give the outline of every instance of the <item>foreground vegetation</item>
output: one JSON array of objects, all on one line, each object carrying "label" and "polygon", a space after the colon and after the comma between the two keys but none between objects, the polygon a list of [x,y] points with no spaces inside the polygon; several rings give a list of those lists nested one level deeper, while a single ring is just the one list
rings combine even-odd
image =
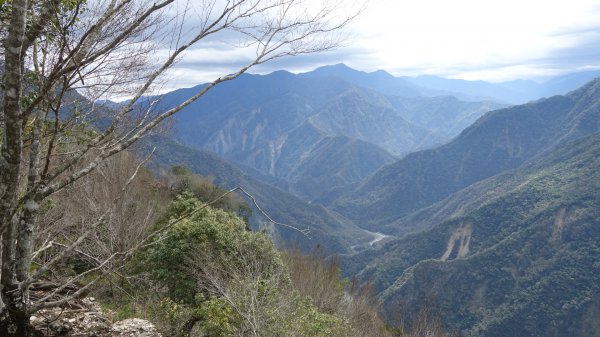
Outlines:
[{"label": "foreground vegetation", "polygon": [[[134,156],[125,153],[111,160],[79,185],[58,194],[45,206],[40,219],[45,234],[52,233],[66,247],[82,228],[72,224],[84,224],[101,213],[111,213],[110,221],[93,232],[56,272],[46,274],[47,282],[61,283],[72,275],[86,275],[78,282],[78,287],[89,287],[89,291],[104,307],[113,320],[135,317],[149,319],[167,336],[410,336],[408,332],[386,326],[378,316],[378,306],[369,288],[341,278],[337,261],[318,250],[308,255],[299,250],[279,251],[265,232],[250,231],[248,223],[252,210],[241,197],[216,187],[210,179],[196,176],[184,167],[175,167],[157,177],[140,167]],[[131,251],[125,258],[112,260],[105,268],[98,268],[98,262],[115,251]],[[423,322],[412,330],[432,331],[422,328],[428,324],[441,331],[440,326],[424,317]],[[41,254],[41,259],[51,259],[54,247]],[[137,173],[129,182],[118,185],[114,179],[127,180],[136,169]],[[38,238],[39,245],[44,246],[43,235]],[[126,189],[114,187],[127,185]]]}]

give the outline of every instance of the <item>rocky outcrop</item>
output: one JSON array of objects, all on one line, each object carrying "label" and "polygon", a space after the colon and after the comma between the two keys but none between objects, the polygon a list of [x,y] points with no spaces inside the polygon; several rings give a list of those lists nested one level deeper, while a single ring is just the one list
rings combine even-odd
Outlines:
[{"label": "rocky outcrop", "polygon": [[161,337],[161,335],[153,324],[146,320],[134,318],[132,319],[128,319],[114,323],[111,329],[112,337]]},{"label": "rocky outcrop", "polygon": [[102,313],[99,304],[92,298],[84,298],[84,299],[69,302],[68,306],[44,309],[33,315],[30,320],[32,325],[45,336],[50,337],[58,336],[97,337],[108,337],[112,324],[106,315]]},{"label": "rocky outcrop", "polygon": [[148,321],[140,319],[128,319],[112,323],[108,317],[103,313],[99,304],[91,297],[80,300],[70,302],[67,306],[45,309],[40,311],[31,317],[31,324],[46,337],[158,337],[162,337],[153,324]]}]

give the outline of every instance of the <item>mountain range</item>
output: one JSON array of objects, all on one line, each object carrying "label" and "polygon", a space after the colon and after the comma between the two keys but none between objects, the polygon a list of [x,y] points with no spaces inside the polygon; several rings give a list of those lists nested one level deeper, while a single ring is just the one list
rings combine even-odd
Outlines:
[{"label": "mountain range", "polygon": [[[402,95],[391,96],[367,86],[359,86],[346,78],[348,74],[378,78],[378,74],[368,74],[352,70],[333,75],[321,74],[326,68],[320,68],[311,73],[297,75],[281,71],[266,75],[244,75],[233,81],[224,83],[210,91],[201,99],[188,106],[177,115],[174,125],[176,138],[189,146],[208,150],[245,168],[286,181],[288,191],[308,200],[315,200],[329,192],[360,181],[382,166],[418,149],[429,148],[446,142],[486,112],[507,105],[488,100],[473,102],[462,101],[451,96],[429,97],[409,97]],[[200,89],[201,85],[194,88],[176,90],[161,97],[158,108],[168,108],[191,96]],[[323,169],[313,170],[322,158],[338,158]],[[344,147],[336,146],[343,142]]]},{"label": "mountain range", "polygon": [[[299,75],[279,71],[268,75],[246,75],[217,87],[178,115],[172,137],[151,140],[157,147],[156,166],[186,165],[198,174],[215,176],[215,182],[226,187],[242,186],[250,192],[269,215],[281,222],[311,226],[314,236],[311,240],[290,229],[275,227],[275,232],[284,243],[294,242],[305,250],[317,244],[340,256],[343,274],[373,283],[389,323],[397,323],[397,312],[404,312],[403,319],[410,320],[422,306],[432,307],[449,331],[456,331],[465,336],[600,336],[600,327],[595,319],[600,311],[600,212],[600,80],[594,80],[567,94],[571,87],[593,76],[592,72],[565,76],[540,84],[524,81],[496,84],[432,78],[399,78],[382,71],[367,74],[338,64]],[[161,98],[161,107],[171,107],[198,90],[202,86],[170,92]],[[511,102],[528,101],[522,105],[509,106],[502,87],[521,94]],[[254,219],[256,226],[269,222],[259,217]],[[542,93],[564,93],[541,99]]]},{"label": "mountain range", "polygon": [[343,258],[343,272],[372,282],[378,291],[390,323],[398,318],[392,315],[402,309],[415,316],[420,306],[434,307],[448,328],[465,336],[589,336],[600,334],[596,319],[600,306],[600,249],[600,212],[600,80],[596,80],[565,96],[557,96],[524,105],[490,112],[450,143],[434,150],[418,152],[380,170],[343,200],[351,200],[352,196],[361,196],[350,208],[356,223],[370,223],[372,229],[398,235],[376,250],[367,250]]},{"label": "mountain range", "polygon": [[[368,73],[352,69],[342,64],[318,68],[311,72],[296,74],[280,71],[265,75],[245,75],[216,87],[199,100],[187,107],[176,116],[175,137],[189,146],[208,150],[234,163],[258,179],[268,183],[272,176],[285,183],[277,186],[305,200],[329,203],[338,197],[342,191],[350,191],[380,168],[418,150],[435,148],[450,141],[487,112],[508,106],[504,101],[518,101],[524,99],[506,99],[501,92],[507,88],[527,98],[538,98],[545,93],[565,93],[597,73],[587,72],[558,77],[542,84],[529,81],[515,81],[497,84],[479,81],[468,81],[426,77],[395,77],[384,71]],[[191,96],[204,85],[177,90],[160,97],[159,108],[170,107]],[[315,170],[322,158],[338,158]],[[338,153],[338,145],[348,139]],[[343,201],[336,209],[344,208]]]},{"label": "mountain range", "polygon": [[490,112],[464,131],[450,143],[434,149],[413,153],[400,160],[377,171],[352,192],[335,201],[332,208],[363,226],[371,227],[393,222],[408,214],[442,199],[455,192],[476,182],[506,170],[515,168],[536,155],[561,142],[579,137],[598,128],[598,113],[600,98],[599,82],[595,81],[565,96],[556,96],[530,103]]},{"label": "mountain range", "polygon": [[[596,319],[600,304],[600,180],[600,132],[562,145],[515,170],[487,179],[458,192],[442,202],[436,203],[419,215],[420,221],[435,224],[427,230],[391,241],[376,251],[369,251],[345,260],[344,270],[348,273],[356,273],[361,279],[374,281],[388,314],[397,312],[398,306],[415,309],[427,304],[436,309],[449,329],[459,331],[465,336],[592,336],[600,332]],[[398,318],[387,316],[390,322]]]},{"label": "mountain range", "polygon": [[544,97],[563,94],[576,89],[600,75],[600,70],[579,71],[551,78],[542,83],[529,80],[517,80],[495,83],[483,81],[474,81],[443,78],[438,76],[426,75],[414,77],[402,76],[396,77],[382,70],[369,73],[357,71],[342,64],[338,64],[319,68],[306,74],[310,76],[334,75],[343,78],[352,83],[394,96],[399,95],[409,97],[420,97],[453,96],[466,101],[492,100],[509,104],[521,104]]}]

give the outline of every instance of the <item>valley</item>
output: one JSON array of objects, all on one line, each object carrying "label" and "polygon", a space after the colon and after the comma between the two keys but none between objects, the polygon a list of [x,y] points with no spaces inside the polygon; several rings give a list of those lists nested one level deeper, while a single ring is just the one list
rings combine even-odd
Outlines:
[{"label": "valley", "polygon": [[378,232],[373,232],[362,229],[363,232],[370,236],[365,242],[351,246],[352,252],[355,253],[368,249],[373,248],[377,245],[379,245],[386,240],[392,238],[392,236],[388,235]]},{"label": "valley", "polygon": [[[497,85],[426,78],[396,78],[384,72],[365,73],[337,64],[301,74],[278,72],[266,75],[246,75],[217,89],[179,114],[169,135],[151,140],[147,146],[156,146],[155,167],[186,165],[196,174],[214,177],[217,184],[229,188],[239,186],[248,190],[273,219],[311,230],[308,237],[272,224],[259,213],[250,219],[254,229],[267,229],[281,246],[292,245],[308,251],[316,247],[340,258],[342,274],[373,284],[388,323],[396,324],[394,313],[401,309],[411,318],[424,304],[435,307],[446,327],[465,336],[502,336],[508,330],[515,336],[534,336],[531,331],[543,331],[545,335],[585,336],[592,328],[585,322],[598,306],[598,271],[580,269],[599,258],[596,242],[600,242],[599,187],[600,81],[574,82],[560,91],[555,83],[566,83],[561,78],[548,82],[547,86],[519,83],[521,94],[509,83],[500,91]],[[160,106],[166,109],[186,97],[186,88],[162,96]],[[596,74],[568,77],[585,81]],[[534,101],[519,105],[508,105],[527,99]],[[541,327],[547,321],[557,322],[552,326]],[[563,94],[544,98],[543,93]]]},{"label": "valley", "polygon": [[0,275],[0,337],[600,337],[600,5],[594,0],[562,2],[486,1],[252,0],[1,0],[0,5]]}]

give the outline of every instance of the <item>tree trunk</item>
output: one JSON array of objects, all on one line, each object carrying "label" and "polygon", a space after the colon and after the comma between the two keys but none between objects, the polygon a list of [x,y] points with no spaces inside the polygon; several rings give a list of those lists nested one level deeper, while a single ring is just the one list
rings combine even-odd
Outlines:
[{"label": "tree trunk", "polygon": [[[17,198],[19,194],[20,168],[22,161],[23,127],[23,119],[21,108],[22,87],[23,79],[23,47],[29,3],[28,0],[14,0],[11,5],[11,20],[8,29],[8,34],[4,42],[4,104],[3,108],[4,126],[4,137],[0,151],[0,233],[2,233],[2,261],[0,281],[0,293],[3,305],[0,309],[0,336],[15,337],[30,337],[34,335],[29,320],[30,315],[27,308],[26,294],[18,287],[16,271],[16,251],[17,234],[24,231],[19,230],[17,221],[20,217],[18,211]],[[30,266],[20,266],[21,270]]]},{"label": "tree trunk", "polygon": [[0,315],[0,336],[13,337],[34,337],[43,336],[40,332],[36,331],[30,324],[30,315],[27,311],[27,307],[23,301],[23,297],[18,288],[10,289],[3,288],[3,297],[5,304],[4,309]]}]

